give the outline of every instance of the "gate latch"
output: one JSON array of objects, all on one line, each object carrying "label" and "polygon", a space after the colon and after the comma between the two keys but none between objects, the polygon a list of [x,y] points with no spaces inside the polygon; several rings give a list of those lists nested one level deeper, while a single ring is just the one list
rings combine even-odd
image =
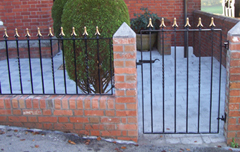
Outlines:
[{"label": "gate latch", "polygon": [[223,48],[224,47],[227,51],[229,48],[229,41],[225,41],[224,44]]},{"label": "gate latch", "polygon": [[139,60],[139,62],[137,62],[137,65],[142,65],[144,63],[155,63],[155,61],[161,61],[158,59],[154,59],[156,60]]},{"label": "gate latch", "polygon": [[219,119],[225,122],[226,123],[227,114],[225,112],[224,117],[222,114],[222,117],[216,119],[220,120]]}]

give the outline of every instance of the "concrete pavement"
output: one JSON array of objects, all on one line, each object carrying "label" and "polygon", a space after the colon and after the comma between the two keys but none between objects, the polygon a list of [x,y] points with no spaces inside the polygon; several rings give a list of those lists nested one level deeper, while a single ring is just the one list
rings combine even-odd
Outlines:
[{"label": "concrete pavement", "polygon": [[[0,126],[0,151],[11,152],[63,152],[67,151],[78,152],[221,152],[234,151],[239,152],[240,149],[233,149],[225,145],[220,142],[213,144],[183,144],[167,143],[163,144],[158,142],[153,138],[147,137],[148,141],[141,141],[141,138],[138,144],[116,140],[107,139],[94,137],[80,137],[75,134],[58,132],[59,131],[50,131],[35,129],[31,129],[15,127]],[[193,138],[188,138],[190,141]]]}]

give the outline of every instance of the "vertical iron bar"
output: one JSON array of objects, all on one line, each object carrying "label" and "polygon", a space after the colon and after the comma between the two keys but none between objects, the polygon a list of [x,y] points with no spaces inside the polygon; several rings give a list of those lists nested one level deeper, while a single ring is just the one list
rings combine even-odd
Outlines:
[{"label": "vertical iron bar", "polygon": [[[220,62],[219,77],[219,94],[218,101],[219,99],[218,104],[218,117],[219,119],[220,117],[220,105],[221,101],[220,103],[221,99],[221,74],[222,70],[221,72],[222,68],[222,31],[220,31]],[[219,133],[219,120],[218,118],[218,122],[217,133]]]},{"label": "vertical iron bar", "polygon": [[[188,38],[188,34],[185,30],[184,32],[184,57],[185,59],[188,55],[187,56],[188,50],[187,51],[188,43],[187,45]],[[188,5],[188,0],[184,0],[184,23],[186,23],[187,19],[188,8],[187,3]]]},{"label": "vertical iron bar", "polygon": [[6,53],[7,60],[8,72],[9,82],[10,92],[12,95],[12,85],[11,80],[10,67],[9,60],[8,49],[8,45],[7,40],[8,42],[7,37],[5,37],[5,41]]},{"label": "vertical iron bar", "polygon": [[211,44],[212,42],[211,47],[211,76],[210,91],[210,112],[209,127],[209,133],[211,133],[211,123],[212,109],[212,88],[213,82],[212,84],[213,78],[212,80],[213,74],[213,26],[211,29]]},{"label": "vertical iron bar", "polygon": [[86,55],[85,60],[86,65],[87,73],[86,71],[87,79],[87,89],[88,95],[90,93],[90,89],[89,80],[89,75],[88,77],[89,73],[89,72],[88,68],[89,70],[88,63],[88,59],[87,46],[87,35],[84,36],[85,44],[85,57]]},{"label": "vertical iron bar", "polygon": [[[51,55],[51,61],[52,73],[53,85],[53,89],[55,95],[56,93],[55,80],[54,67],[53,54],[52,42],[52,38],[50,35],[50,41]],[[59,46],[58,44],[58,48],[59,50]],[[59,43],[59,38],[58,41]]]},{"label": "vertical iron bar", "polygon": [[20,84],[21,94],[23,94],[22,80],[21,73],[21,68],[20,61],[19,48],[18,37],[16,37],[16,42],[17,52],[18,64],[19,74]]},{"label": "vertical iron bar", "polygon": [[[143,134],[144,132],[144,121],[145,123],[144,118],[144,88],[143,90],[144,85],[143,82],[144,84],[143,79],[143,64],[141,64],[141,73],[142,87],[142,115],[143,129]],[[142,43],[142,31],[140,31],[141,37],[141,60],[143,60],[143,56]]]},{"label": "vertical iron bar", "polygon": [[98,74],[99,88],[99,93],[101,94],[102,93],[101,86],[101,81],[100,68],[100,63],[99,50],[99,37],[98,33],[96,37],[97,39],[97,58],[98,70]]},{"label": "vertical iron bar", "polygon": [[[150,100],[151,104],[151,131],[153,134],[153,103],[152,99],[153,101],[152,96],[152,92],[153,94],[152,89],[152,62],[150,62],[150,94],[151,94],[150,98],[151,96]],[[151,33],[152,35],[151,31],[151,27],[149,28],[150,32],[149,31],[150,36],[149,43],[150,48],[149,52],[150,50],[150,61],[152,60],[151,44]]]},{"label": "vertical iron bar", "polygon": [[177,84],[176,78],[176,74],[177,76],[176,71],[176,28],[174,25],[174,131],[176,134],[176,82]]},{"label": "vertical iron bar", "polygon": [[198,134],[200,131],[200,106],[201,92],[201,26],[199,26],[199,49],[198,47],[199,53],[199,65],[198,69],[199,67],[198,84]]},{"label": "vertical iron bar", "polygon": [[186,30],[186,48],[187,62],[187,81],[186,88],[187,86],[186,101],[186,133],[188,133],[188,97],[189,91],[188,93],[189,79],[189,55],[188,40],[188,28],[189,28],[187,25]]},{"label": "vertical iron bar", "polygon": [[112,79],[113,75],[112,66],[112,46],[111,39],[110,37],[109,42],[110,56],[110,67],[111,81],[111,94],[113,94],[113,83]]},{"label": "vertical iron bar", "polygon": [[29,37],[27,37],[27,41],[28,51],[29,65],[30,74],[31,88],[32,94],[34,94],[33,84],[32,75],[32,70],[31,61],[30,48],[30,42]]},{"label": "vertical iron bar", "polygon": [[66,79],[66,74],[65,63],[64,50],[64,43],[63,39],[64,41],[63,36],[61,36],[62,46],[62,54],[63,64],[63,68],[64,82],[65,94],[67,94],[67,90]]},{"label": "vertical iron bar", "polygon": [[38,36],[39,46],[39,50],[40,62],[41,74],[42,84],[42,88],[43,94],[45,94],[44,83],[43,71],[42,60],[41,47],[41,38],[42,37]]},{"label": "vertical iron bar", "polygon": [[163,91],[162,89],[163,102],[162,100],[163,104],[163,134],[165,131],[165,100],[164,102],[165,98],[165,94],[164,96],[165,92],[165,89],[164,91],[165,85],[164,78],[165,76],[164,71],[165,73],[164,64],[164,52],[165,54],[164,45],[164,27],[162,27],[162,85],[163,89],[162,87]]},{"label": "vertical iron bar", "polygon": [[75,75],[76,89],[76,94],[78,94],[78,87],[77,76],[78,78],[77,73],[77,66],[76,61],[77,63],[76,58],[76,53],[75,40],[76,39],[74,34],[72,38],[73,39],[73,43],[74,55],[74,59],[75,71]]}]

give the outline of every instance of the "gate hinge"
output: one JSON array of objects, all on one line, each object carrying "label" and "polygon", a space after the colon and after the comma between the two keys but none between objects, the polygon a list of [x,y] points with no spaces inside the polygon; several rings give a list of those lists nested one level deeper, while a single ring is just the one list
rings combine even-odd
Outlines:
[{"label": "gate hinge", "polygon": [[223,46],[227,51],[229,48],[229,41],[228,40],[224,42],[224,46]]},{"label": "gate hinge", "polygon": [[220,117],[216,119],[220,120],[219,119],[225,122],[226,123],[227,114],[225,112],[224,116],[222,115],[221,119]]}]

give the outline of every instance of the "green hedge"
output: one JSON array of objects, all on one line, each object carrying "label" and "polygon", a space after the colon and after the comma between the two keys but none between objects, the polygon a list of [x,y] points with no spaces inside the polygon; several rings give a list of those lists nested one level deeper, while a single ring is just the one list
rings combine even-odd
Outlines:
[{"label": "green hedge", "polygon": [[54,33],[56,37],[59,37],[61,24],[61,17],[63,12],[63,8],[65,4],[68,1],[66,0],[56,0],[53,4],[52,9],[52,13],[53,25]]},{"label": "green hedge", "polygon": [[[123,22],[126,22],[130,26],[130,20],[127,6],[123,0],[68,0],[64,7],[61,21],[67,38],[71,38],[70,34],[72,33],[72,27],[75,27],[77,35],[82,36],[83,30],[86,25],[89,36],[87,37],[95,37],[96,27],[98,25],[99,29],[102,38],[112,37],[113,35]],[[109,87],[108,86],[111,80],[112,76],[111,74],[110,63],[113,64],[113,58],[114,57],[110,58],[110,51],[109,40],[99,39],[99,55],[100,59],[99,62],[100,66],[99,70],[97,61],[98,60],[97,49],[97,40],[87,40],[87,49],[88,61],[86,64],[86,59],[85,40],[76,40],[76,50],[74,55],[73,45],[73,41],[64,41],[64,50],[66,62],[66,67],[68,74],[69,78],[75,81],[80,89],[84,92],[88,92],[87,87],[88,87],[87,82],[88,80],[91,88],[89,93],[104,93],[108,92]],[[75,64],[74,59],[76,59],[77,79],[75,76]],[[100,72],[100,82],[98,75],[98,69]],[[88,63],[89,68],[85,68]],[[100,84],[101,88],[99,91],[99,85]],[[87,75],[90,77],[87,80]]]}]

